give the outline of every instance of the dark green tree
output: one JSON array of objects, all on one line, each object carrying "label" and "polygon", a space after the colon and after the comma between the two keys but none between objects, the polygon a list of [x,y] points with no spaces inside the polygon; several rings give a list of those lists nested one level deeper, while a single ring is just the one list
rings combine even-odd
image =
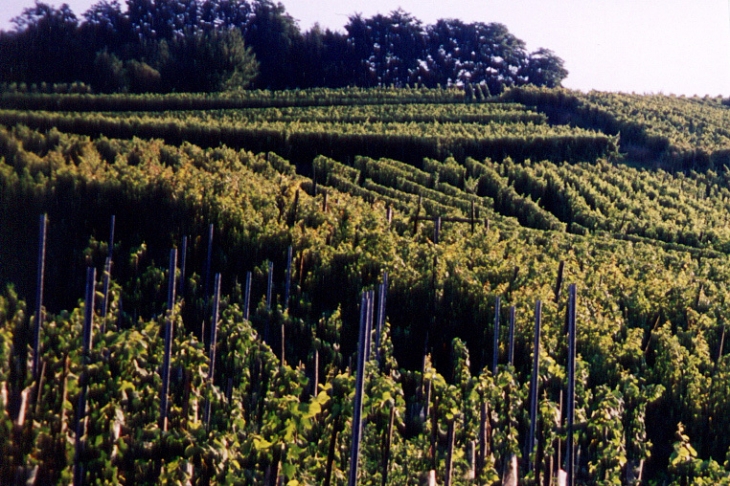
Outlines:
[{"label": "dark green tree", "polygon": [[241,26],[246,44],[255,52],[259,63],[260,74],[256,81],[256,86],[260,88],[280,89],[297,87],[292,82],[294,77],[292,57],[294,50],[294,46],[301,36],[299,29],[295,21],[285,10],[284,6],[280,3],[276,4],[269,0],[253,0],[251,7],[251,13],[247,17],[245,25]]},{"label": "dark green tree", "polygon": [[258,64],[252,51],[245,45],[240,31],[234,28],[229,30],[219,31],[195,31],[175,38],[171,41],[163,40],[156,47],[151,56],[151,64],[159,69],[162,77],[162,83],[166,90],[189,92],[208,92],[241,89],[249,85],[256,76]]},{"label": "dark green tree", "polygon": [[560,86],[563,79],[568,75],[568,71],[564,68],[564,61],[548,49],[542,48],[530,54],[527,64],[526,73],[528,83],[538,86],[544,86],[552,88]]},{"label": "dark green tree", "polygon": [[523,84],[527,80],[522,76],[527,64],[527,55],[524,42],[511,34],[503,24],[465,23],[458,19],[441,20],[428,28],[429,46],[425,59],[428,69],[427,83],[432,86],[460,85],[470,83],[487,85],[491,94],[499,94],[505,87]]},{"label": "dark green tree", "polygon": [[72,82],[78,79],[76,62],[81,48],[77,38],[78,19],[66,3],[59,8],[37,1],[34,6],[24,9],[21,15],[11,20],[15,26],[14,31],[3,39],[2,50],[3,80],[31,83],[38,83],[49,80],[60,83]]},{"label": "dark green tree", "polygon": [[403,86],[419,81],[419,60],[424,52],[424,33],[421,21],[399,8],[387,16],[379,14],[369,19],[363,19],[361,15],[352,16],[345,28],[348,33],[348,42],[352,47],[351,53],[358,68],[356,83],[362,86],[377,86],[388,85]]}]

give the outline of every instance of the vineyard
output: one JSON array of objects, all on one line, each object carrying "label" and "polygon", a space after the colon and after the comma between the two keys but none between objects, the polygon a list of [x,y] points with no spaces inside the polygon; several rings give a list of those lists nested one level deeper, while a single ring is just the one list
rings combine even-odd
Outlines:
[{"label": "vineyard", "polygon": [[357,484],[361,485],[444,484],[725,484],[730,482],[730,359],[724,348],[730,277],[730,173],[726,164],[730,138],[722,129],[730,108],[715,100],[519,88],[492,99],[453,90],[395,89],[241,93],[238,97],[4,94],[0,103],[0,484]]}]

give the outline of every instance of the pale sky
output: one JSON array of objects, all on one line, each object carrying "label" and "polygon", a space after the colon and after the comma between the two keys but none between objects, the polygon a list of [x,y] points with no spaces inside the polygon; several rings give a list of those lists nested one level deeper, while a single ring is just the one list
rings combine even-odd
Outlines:
[{"label": "pale sky", "polygon": [[[448,2],[441,0],[281,0],[289,14],[298,20],[301,30],[308,30],[316,21],[323,27],[342,31],[350,15],[360,12],[366,18],[379,13],[385,14],[400,7],[428,25],[441,18],[457,18],[467,22],[499,22],[505,24],[514,35],[526,42],[529,52],[542,47],[551,49],[563,59],[570,74],[564,81],[564,86],[574,89],[647,93],[717,95],[730,96],[730,0],[461,0]],[[0,6],[0,29],[10,30],[9,20],[33,4],[35,0],[4,0]],[[96,0],[67,0],[78,17]],[[60,0],[47,0],[49,4],[60,5]]]}]

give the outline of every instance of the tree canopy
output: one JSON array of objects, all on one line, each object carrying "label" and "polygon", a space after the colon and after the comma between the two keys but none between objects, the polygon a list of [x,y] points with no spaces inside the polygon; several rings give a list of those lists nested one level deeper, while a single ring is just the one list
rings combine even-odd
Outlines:
[{"label": "tree canopy", "polygon": [[253,87],[274,89],[355,86],[412,86],[441,87],[479,84],[495,95],[506,87],[529,84],[558,87],[567,74],[563,61],[547,48],[528,53],[525,44],[500,23],[468,23],[455,19],[443,19],[430,26],[401,9],[367,18],[358,13],[351,16],[342,33],[317,26],[303,33],[281,3],[262,0],[126,0],[124,7],[116,0],[100,0],[78,18],[66,3],[58,8],[38,1],[13,20],[14,28],[9,32],[0,32],[0,52],[4,61],[0,67],[0,80],[7,83],[48,84],[82,82],[98,92],[146,92],[215,91]]}]

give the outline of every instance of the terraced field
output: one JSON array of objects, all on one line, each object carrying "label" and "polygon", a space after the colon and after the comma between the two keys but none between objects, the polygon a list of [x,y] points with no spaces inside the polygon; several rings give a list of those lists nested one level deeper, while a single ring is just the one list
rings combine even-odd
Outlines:
[{"label": "terraced field", "polygon": [[[720,101],[523,89],[480,103],[467,103],[459,92],[410,90],[256,93],[237,100],[205,97],[80,97],[0,96],[0,406],[0,482],[149,483],[218,484],[344,484],[356,464],[358,484],[420,484],[432,470],[441,484],[494,484],[516,472],[522,484],[554,484],[560,469],[570,470],[579,484],[718,483],[728,480],[730,362],[724,349],[728,295],[728,141],[722,128],[728,109]],[[575,316],[575,348],[566,332]]]}]

